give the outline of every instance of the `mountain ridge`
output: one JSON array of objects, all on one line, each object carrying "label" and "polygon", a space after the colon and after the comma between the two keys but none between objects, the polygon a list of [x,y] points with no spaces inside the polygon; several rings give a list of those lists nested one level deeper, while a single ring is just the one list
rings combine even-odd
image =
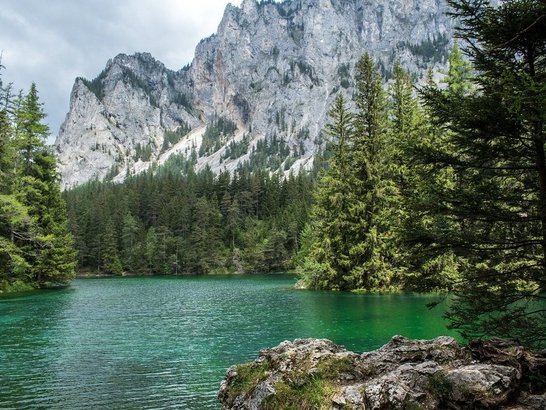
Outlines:
[{"label": "mountain ridge", "polygon": [[452,23],[445,15],[447,6],[444,0],[365,0],[287,0],[283,2],[244,0],[240,7],[229,4],[215,34],[199,41],[192,64],[177,71],[170,70],[148,53],[120,54],[109,61],[101,74],[91,81],[78,77],[73,87],[69,111],[55,143],[63,187],[70,188],[92,179],[122,181],[127,175],[143,171],[175,154],[194,160],[197,170],[209,166],[214,172],[231,171],[243,165],[265,167],[271,171],[288,172],[310,167],[314,156],[321,145],[320,131],[324,125],[330,104],[339,92],[352,96],[354,64],[364,52],[370,52],[387,78],[396,59],[417,78],[422,78],[427,70],[444,66],[452,37]]}]

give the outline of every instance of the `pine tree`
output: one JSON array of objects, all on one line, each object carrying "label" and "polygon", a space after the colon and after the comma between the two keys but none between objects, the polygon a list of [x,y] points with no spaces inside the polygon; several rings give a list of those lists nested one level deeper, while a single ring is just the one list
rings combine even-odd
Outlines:
[{"label": "pine tree", "polygon": [[[13,130],[9,113],[11,101],[9,86],[5,90],[0,76],[0,211],[0,291],[12,288],[14,283],[24,283],[28,281],[28,273],[30,266],[19,244],[22,241],[29,241],[34,240],[33,221],[28,214],[28,210],[13,194],[13,189],[15,158],[15,150],[13,138]],[[0,60],[0,70],[3,68]]]},{"label": "pine tree", "polygon": [[355,101],[357,109],[355,117],[355,129],[351,137],[351,152],[350,159],[352,179],[349,194],[349,214],[348,233],[352,239],[348,246],[349,255],[352,265],[346,278],[349,289],[376,289],[389,287],[392,283],[394,271],[391,262],[393,257],[388,238],[390,228],[387,210],[392,187],[389,170],[386,166],[393,155],[389,152],[388,135],[387,99],[382,83],[382,79],[370,55],[366,54],[357,63],[356,87],[357,91]]},{"label": "pine tree", "polygon": [[33,83],[27,96],[22,99],[15,114],[16,172],[16,181],[14,189],[14,193],[19,201],[28,208],[28,214],[35,220],[36,236],[34,241],[25,243],[23,248],[30,256],[31,272],[32,280],[36,286],[43,287],[67,283],[74,277],[75,257],[72,237],[68,230],[65,205],[62,200],[57,178],[55,157],[44,144],[48,134],[48,127],[42,122],[45,117],[38,99],[36,87]]},{"label": "pine tree", "polygon": [[327,125],[325,130],[330,139],[333,155],[329,163],[328,169],[321,175],[315,193],[315,203],[313,207],[310,225],[307,231],[312,238],[310,248],[304,250],[307,255],[303,259],[299,270],[304,286],[319,289],[340,289],[345,288],[344,278],[350,271],[350,258],[347,245],[350,241],[347,216],[349,211],[349,194],[350,184],[349,161],[350,149],[348,143],[353,131],[353,116],[349,111],[343,96],[339,95],[336,99],[329,113],[330,121]]},{"label": "pine tree", "polygon": [[455,40],[451,51],[448,58],[448,71],[444,81],[447,85],[446,92],[452,95],[464,96],[469,94],[473,88],[471,80],[473,75],[472,66],[468,60],[464,58],[457,41]]},{"label": "pine tree", "polygon": [[107,273],[105,274],[120,275],[123,271],[123,267],[119,255],[117,247],[117,237],[114,225],[110,217],[105,223],[105,228],[101,239],[102,247],[101,257],[102,259],[101,266],[102,272]]},{"label": "pine tree", "polygon": [[137,221],[131,213],[127,213],[123,218],[122,235],[121,239],[122,247],[122,262],[124,269],[130,272],[135,272],[139,267],[139,260],[141,262],[139,242],[138,237],[139,233],[139,229]]},{"label": "pine tree", "polygon": [[[452,250],[430,252],[430,244],[425,245],[415,240],[416,236],[422,238],[424,226],[429,231],[433,225],[442,230],[443,222],[441,215],[435,220],[430,217],[429,207],[434,207],[436,202],[432,188],[436,186],[445,186],[449,173],[437,173],[426,163],[421,160],[424,151],[430,153],[431,148],[438,153],[447,148],[442,142],[442,136],[437,134],[435,127],[431,125],[427,113],[419,103],[414,93],[414,87],[410,75],[396,63],[393,73],[393,82],[390,92],[391,102],[390,144],[393,154],[390,170],[391,176],[395,183],[395,191],[389,197],[389,208],[391,215],[386,218],[392,221],[393,241],[397,251],[396,260],[401,275],[404,288],[409,290],[426,291],[446,291],[451,289],[458,276],[457,266]],[[428,78],[429,87],[437,88],[429,71]]]},{"label": "pine tree", "polygon": [[158,250],[158,239],[155,227],[153,226],[148,229],[146,237],[145,246],[145,251],[148,268],[148,271],[152,273],[159,273]]},{"label": "pine tree", "polygon": [[546,168],[544,144],[546,140],[545,124],[546,66],[546,6],[542,0],[504,1],[496,7],[482,1],[457,0],[450,3],[461,22],[459,34],[469,46],[467,51],[478,75],[472,81],[475,90],[456,87],[443,91],[428,87],[424,93],[436,127],[442,131],[442,138],[437,146],[445,148],[425,150],[423,157],[436,175],[445,174],[444,184],[439,177],[428,191],[432,196],[428,210],[434,229],[424,229],[421,243],[440,250],[451,249],[456,256],[463,279],[456,289],[457,296],[448,313],[451,324],[467,337],[486,336],[508,337],[530,345],[546,345],[546,309],[543,295],[546,289]]},{"label": "pine tree", "polygon": [[396,152],[389,140],[386,92],[383,90],[382,79],[371,57],[366,53],[357,64],[355,114],[350,114],[345,107],[342,98],[337,99],[330,114],[332,122],[328,125],[326,131],[333,138],[332,155],[328,169],[319,181],[315,197],[316,202],[312,212],[311,225],[307,232],[315,238],[310,248],[304,250],[307,254],[300,269],[305,284],[310,287],[346,290],[373,290],[390,288],[398,280],[397,275],[400,271],[400,256],[396,251],[393,225],[399,221],[393,219],[393,207],[398,205],[398,191],[395,179],[397,165],[395,160]]}]

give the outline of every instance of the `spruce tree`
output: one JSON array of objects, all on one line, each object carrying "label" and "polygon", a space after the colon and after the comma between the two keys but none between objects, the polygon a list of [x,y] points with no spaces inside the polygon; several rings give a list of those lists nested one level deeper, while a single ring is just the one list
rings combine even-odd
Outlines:
[{"label": "spruce tree", "polygon": [[388,131],[387,100],[381,76],[370,54],[365,54],[356,65],[356,94],[355,101],[357,110],[355,115],[354,130],[350,139],[351,150],[350,161],[352,178],[349,193],[349,213],[348,234],[351,240],[347,246],[352,267],[345,279],[349,289],[375,289],[388,288],[392,283],[394,271],[391,262],[393,256],[389,238],[390,222],[388,216],[389,197],[391,193],[392,183],[387,165],[393,156],[388,143]]},{"label": "spruce tree", "polygon": [[393,226],[400,222],[393,210],[398,204],[398,189],[395,175],[398,171],[395,159],[396,151],[389,137],[388,127],[387,100],[381,77],[371,57],[366,53],[359,61],[356,67],[356,82],[357,92],[355,100],[356,110],[353,115],[348,112],[341,98],[337,99],[330,114],[331,122],[325,130],[333,137],[332,154],[328,169],[320,179],[315,197],[316,202],[312,212],[311,225],[306,234],[314,237],[310,248],[304,247],[305,255],[301,269],[304,283],[309,287],[346,290],[385,290],[398,283],[401,270],[401,256],[396,250]]},{"label": "spruce tree", "polygon": [[348,251],[348,245],[351,239],[349,229],[350,222],[347,217],[349,210],[349,193],[352,177],[350,173],[350,163],[349,158],[350,152],[349,139],[353,132],[353,116],[348,109],[344,99],[340,94],[336,99],[329,113],[330,121],[325,130],[330,139],[331,148],[333,152],[328,168],[320,178],[315,193],[315,198],[308,235],[312,235],[310,249],[304,249],[305,255],[299,268],[305,286],[320,289],[341,289],[346,288],[344,277],[350,273],[351,261]]},{"label": "spruce tree", "polygon": [[[390,109],[391,121],[389,129],[389,139],[393,152],[393,156],[390,168],[391,177],[395,183],[395,191],[389,198],[391,215],[389,219],[394,222],[392,226],[394,245],[397,251],[396,262],[401,274],[403,286],[406,290],[429,291],[446,291],[451,289],[458,278],[458,273],[456,260],[451,250],[430,249],[431,243],[423,243],[423,231],[429,231],[436,228],[442,230],[445,222],[442,215],[431,216],[429,208],[437,206],[434,188],[450,185],[445,181],[450,181],[451,172],[438,172],[423,160],[423,152],[438,154],[449,148],[444,142],[445,137],[438,133],[435,126],[431,124],[427,110],[421,106],[415,94],[411,77],[400,65],[396,64],[393,73],[393,81],[390,91]],[[464,79],[459,73],[467,73],[460,70],[448,70],[455,76],[454,81],[460,84]],[[429,71],[428,78],[429,87],[437,88]],[[466,83],[459,88],[467,89],[470,85]],[[450,56],[449,61],[458,61]]]},{"label": "spruce tree", "polygon": [[456,38],[448,58],[448,70],[444,82],[447,86],[445,92],[454,95],[464,96],[469,94],[473,88],[471,80],[473,76],[472,66],[468,60],[463,55],[459,47],[457,39]]},{"label": "spruce tree", "polygon": [[101,259],[102,257],[101,267],[102,271],[107,274],[120,275],[123,271],[123,267],[119,255],[117,247],[117,237],[114,225],[110,217],[105,223],[105,228],[101,239],[102,246]]},{"label": "spruce tree", "polygon": [[19,201],[27,207],[29,216],[35,221],[36,240],[26,242],[23,246],[25,252],[29,255],[32,281],[37,287],[44,287],[67,284],[74,276],[75,256],[72,237],[68,230],[65,206],[61,196],[56,169],[56,164],[54,155],[45,144],[48,133],[48,126],[42,123],[45,116],[42,110],[35,84],[32,84],[28,95],[23,98],[18,106],[15,114],[16,174],[14,193]]},{"label": "spruce tree", "polygon": [[474,89],[451,87],[444,91],[429,87],[423,92],[435,126],[442,131],[441,143],[434,145],[447,148],[439,150],[432,144],[422,157],[434,173],[445,175],[444,184],[434,184],[428,191],[433,197],[427,210],[434,221],[434,229],[425,229],[420,242],[438,250],[451,249],[456,256],[462,278],[456,289],[456,298],[448,314],[452,326],[458,329],[467,337],[486,336],[508,337],[529,345],[542,346],[546,344],[546,309],[544,295],[546,288],[546,164],[545,156],[546,125],[546,4],[537,0],[505,1],[496,6],[477,0],[458,0],[449,2],[461,24],[458,33],[468,46],[467,52],[478,74],[472,81]]},{"label": "spruce tree", "polygon": [[[13,190],[15,159],[15,150],[12,124],[9,112],[11,104],[9,87],[4,88],[0,76],[0,292],[13,286],[14,282],[23,283],[28,281],[28,271],[30,267],[25,255],[19,245],[23,241],[30,241],[34,239],[33,228],[33,221],[28,214],[28,210],[13,194]],[[4,67],[0,63],[0,70]]]}]

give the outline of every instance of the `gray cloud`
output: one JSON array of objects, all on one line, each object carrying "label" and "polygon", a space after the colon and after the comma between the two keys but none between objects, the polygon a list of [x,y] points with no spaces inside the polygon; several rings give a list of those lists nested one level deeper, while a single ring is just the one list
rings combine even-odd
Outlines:
[{"label": "gray cloud", "polygon": [[[191,61],[195,47],[199,40],[215,32],[228,0],[70,0],[3,0],[0,12],[0,49],[3,54],[2,64],[7,68],[2,74],[3,82],[14,82],[14,88],[27,90],[32,82],[36,82],[45,109],[53,140],[68,109],[70,91],[76,76],[94,78],[104,67],[107,61],[119,53],[149,52],[169,68],[178,69]],[[231,1],[239,5],[241,0]]]}]

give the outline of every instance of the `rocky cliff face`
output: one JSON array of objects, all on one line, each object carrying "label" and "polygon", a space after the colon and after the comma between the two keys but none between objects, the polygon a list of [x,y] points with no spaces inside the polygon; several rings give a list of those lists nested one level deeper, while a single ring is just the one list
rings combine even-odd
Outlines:
[{"label": "rocky cliff face", "polygon": [[[92,178],[122,180],[126,174],[146,169],[154,162],[162,163],[174,153],[193,158],[198,168],[209,165],[214,171],[232,170],[243,163],[284,171],[309,166],[320,142],[318,137],[326,119],[326,112],[338,92],[353,95],[353,72],[356,61],[366,50],[372,54],[387,78],[395,60],[399,61],[417,77],[422,77],[427,69],[445,65],[452,29],[451,21],[444,15],[448,8],[443,0],[288,0],[283,2],[244,0],[240,8],[228,4],[216,34],[199,42],[191,65],[177,72],[167,69],[149,54],[119,55],[109,62],[103,72],[93,81],[77,79],[72,92],[70,110],[55,141],[64,187],[77,185]],[[218,122],[231,125],[211,131]]]},{"label": "rocky cliff face", "polygon": [[460,347],[452,337],[442,337],[429,341],[410,340],[396,335],[390,342],[378,350],[358,355],[326,340],[300,339],[293,342],[284,342],[275,348],[262,350],[254,362],[230,368],[217,396],[225,409],[277,409],[281,408],[330,409],[502,409],[546,409],[546,353],[530,353],[520,347],[502,342],[475,342],[466,347]]}]

